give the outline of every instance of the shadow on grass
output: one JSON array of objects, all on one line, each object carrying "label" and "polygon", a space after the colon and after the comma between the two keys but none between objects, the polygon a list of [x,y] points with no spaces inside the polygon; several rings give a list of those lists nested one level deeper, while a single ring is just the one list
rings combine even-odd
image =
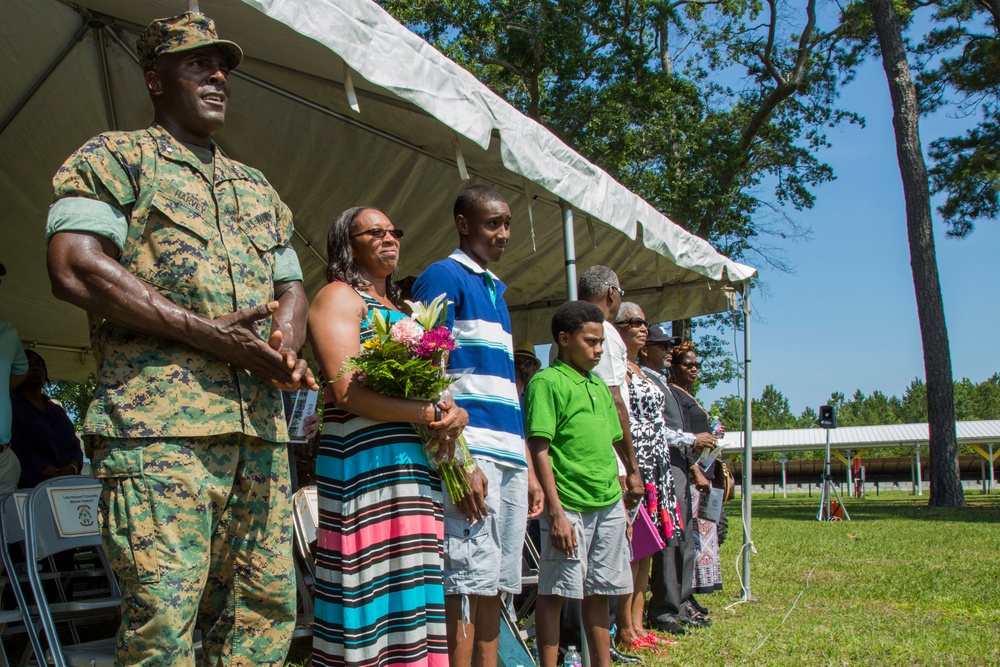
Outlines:
[{"label": "shadow on grass", "polygon": [[[869,521],[906,519],[928,521],[1000,524],[1000,497],[966,496],[966,507],[952,508],[932,508],[927,506],[927,496],[914,498],[886,498],[858,500],[848,500],[845,506],[853,521]],[[752,512],[755,519],[778,519],[794,521],[817,521],[819,497],[808,499],[800,498],[778,499],[754,499]],[[726,504],[726,510],[733,519],[742,514],[741,500],[737,499]]]}]

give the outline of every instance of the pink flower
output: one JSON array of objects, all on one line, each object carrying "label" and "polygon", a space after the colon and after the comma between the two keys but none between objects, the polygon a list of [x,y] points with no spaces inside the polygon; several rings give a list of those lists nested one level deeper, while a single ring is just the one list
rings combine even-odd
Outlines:
[{"label": "pink flower", "polygon": [[449,330],[443,326],[438,326],[424,333],[423,338],[414,350],[414,353],[421,357],[430,358],[440,352],[453,350],[456,346]]},{"label": "pink flower", "polygon": [[409,349],[415,348],[421,341],[424,335],[423,328],[414,320],[410,318],[406,318],[395,323],[390,330],[390,339],[397,343],[403,345]]}]

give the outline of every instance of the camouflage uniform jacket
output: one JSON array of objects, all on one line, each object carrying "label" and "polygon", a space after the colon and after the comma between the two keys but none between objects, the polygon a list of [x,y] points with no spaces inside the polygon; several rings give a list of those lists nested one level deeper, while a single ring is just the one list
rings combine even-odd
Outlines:
[{"label": "camouflage uniform jacket", "polygon": [[[50,216],[48,234],[74,228],[75,221],[53,227],[53,213],[63,197],[103,201],[127,222],[127,237],[118,240],[122,252],[119,261],[133,275],[166,298],[200,316],[211,319],[273,300],[274,282],[287,279],[275,274],[276,253],[290,248],[292,221],[290,212],[260,172],[216,153],[214,169],[205,169],[196,156],[156,124],[146,130],[106,133],[93,138],[68,158],[53,179],[55,201]],[[91,338],[99,368],[98,387],[85,421],[84,432],[112,437],[188,437],[240,432],[275,442],[288,441],[280,392],[252,374],[183,343],[142,334],[91,316]],[[257,322],[258,334],[267,337],[271,321]]]}]

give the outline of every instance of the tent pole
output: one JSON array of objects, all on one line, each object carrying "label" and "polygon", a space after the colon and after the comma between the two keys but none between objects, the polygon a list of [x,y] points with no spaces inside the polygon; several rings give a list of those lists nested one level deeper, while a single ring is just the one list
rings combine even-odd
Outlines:
[{"label": "tent pole", "polygon": [[995,476],[994,472],[995,466],[993,456],[993,443],[988,444],[989,458],[988,467],[989,465],[989,494],[994,494]]},{"label": "tent pole", "polygon": [[105,42],[106,28],[102,27],[96,34],[102,70],[106,105],[111,129],[118,131],[118,125],[113,102],[110,77],[108,67],[106,40]]},{"label": "tent pole", "polygon": [[849,498],[852,492],[851,492],[853,480],[853,471],[852,469],[854,457],[854,452],[848,449],[846,478],[847,486],[847,491]]},{"label": "tent pole", "polygon": [[564,200],[560,199],[559,203],[563,220],[563,234],[565,261],[565,271],[567,287],[567,299],[571,301],[578,299],[575,246],[575,232],[573,222],[573,210]]},{"label": "tent pole", "polygon": [[[567,202],[560,198],[559,204],[562,215],[566,281],[567,287],[567,300],[573,301],[578,299],[578,289],[576,271],[575,238],[575,231],[573,223],[573,211]],[[586,632],[582,631],[584,627],[581,611],[580,621],[581,633],[581,643],[583,667],[591,667],[590,653],[586,636]]]},{"label": "tent pole", "polygon": [[0,135],[2,135],[9,125],[18,115],[54,71],[91,29],[89,21],[85,20],[84,22],[63,49],[26,93],[14,106],[8,115],[0,123]]},{"label": "tent pole", "polygon": [[920,446],[918,443],[915,448],[915,468],[916,490],[916,495],[922,495],[922,477],[920,463]]},{"label": "tent pole", "polygon": [[751,535],[752,509],[752,436],[753,426],[752,421],[751,376],[751,337],[750,332],[751,310],[750,292],[751,284],[749,280],[744,283],[742,296],[744,332],[744,442],[743,465],[743,517],[744,539],[742,554],[742,584],[745,600],[752,600],[750,575],[751,573],[751,553],[753,546]]}]

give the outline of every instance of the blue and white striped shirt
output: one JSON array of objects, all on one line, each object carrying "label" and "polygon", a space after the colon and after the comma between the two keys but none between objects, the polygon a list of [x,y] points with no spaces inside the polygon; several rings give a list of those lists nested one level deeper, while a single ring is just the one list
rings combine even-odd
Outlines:
[{"label": "blue and white striped shirt", "polygon": [[[517,396],[513,362],[513,343],[509,313],[503,297],[505,286],[495,275],[480,266],[461,250],[455,250],[450,256],[431,265],[418,277],[412,288],[413,299],[427,303],[444,292],[450,302],[446,324],[451,330],[457,346],[448,359],[451,370],[468,369],[472,372],[452,385],[455,402],[469,413],[469,423],[464,432],[471,453],[513,467],[526,467],[522,412]],[[487,285],[487,275],[495,284],[496,304]]]}]

